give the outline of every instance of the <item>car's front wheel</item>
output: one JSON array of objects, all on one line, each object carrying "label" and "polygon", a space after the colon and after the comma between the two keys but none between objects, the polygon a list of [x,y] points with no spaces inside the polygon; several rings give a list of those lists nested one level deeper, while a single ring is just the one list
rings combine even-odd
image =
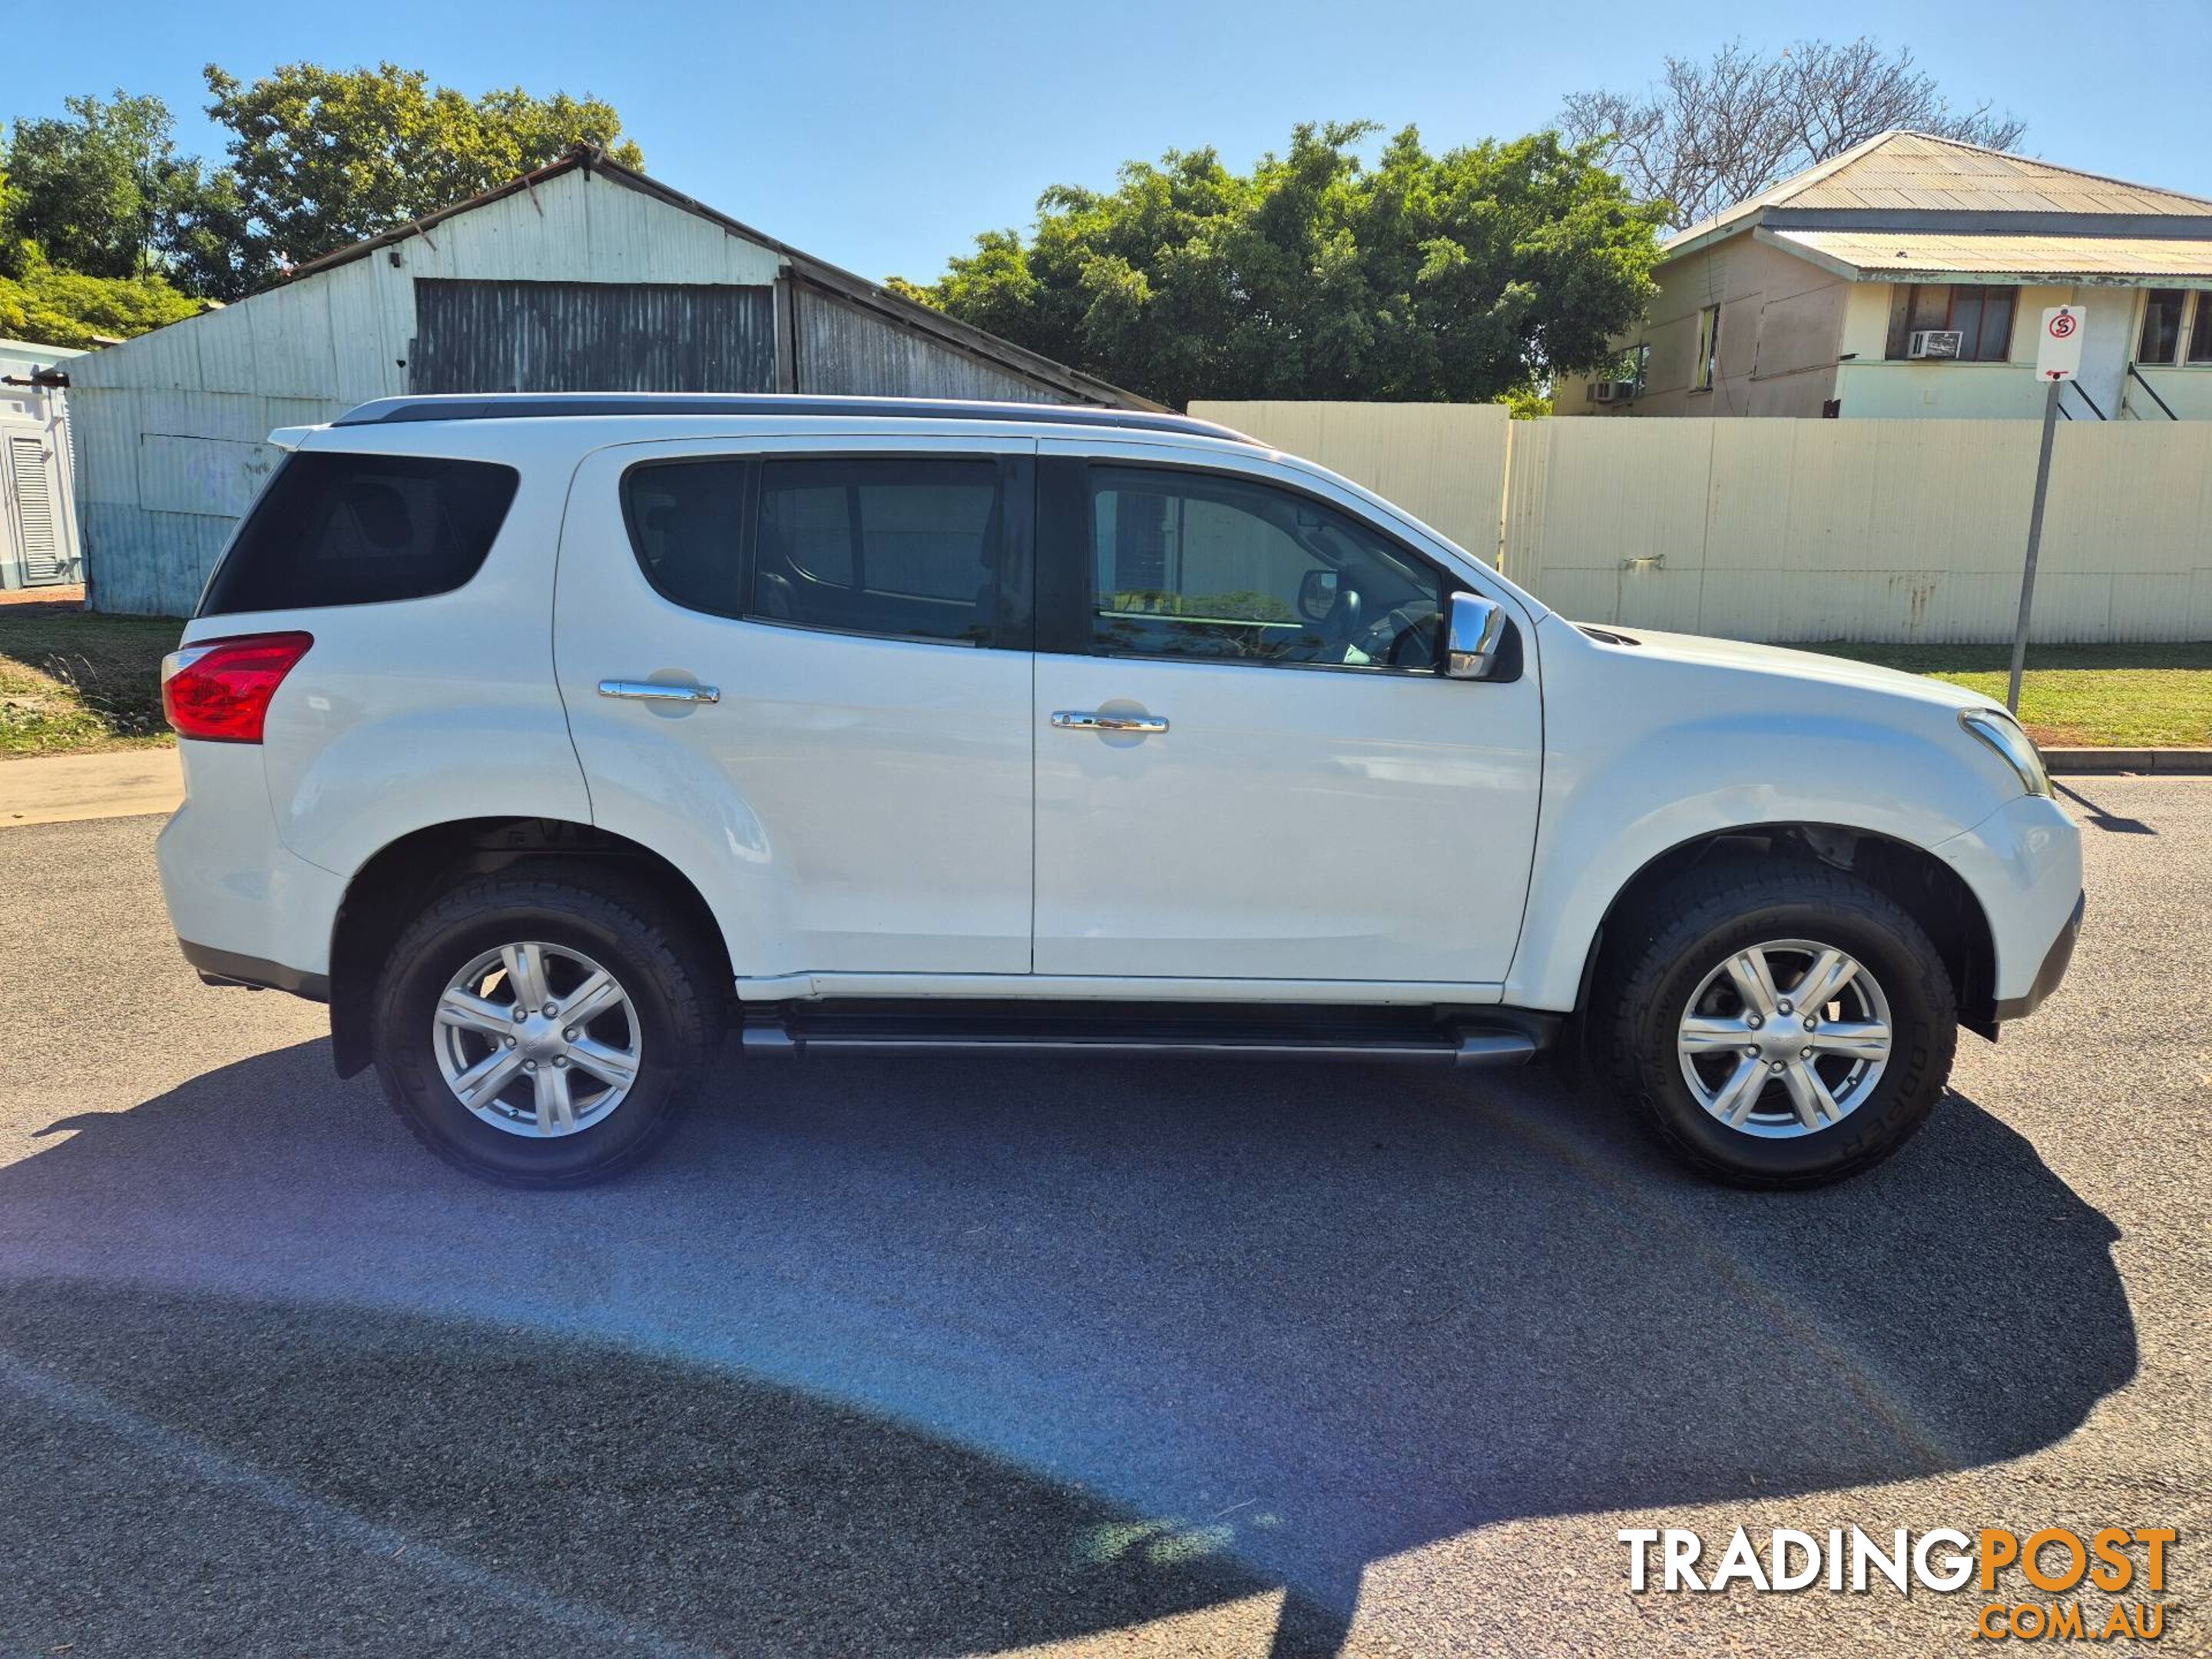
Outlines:
[{"label": "car's front wheel", "polygon": [[574,1186],[605,1179],[635,1164],[667,1133],[708,1038],[714,973],[691,930],[648,890],[577,866],[520,870],[475,878],[443,894],[406,930],[393,949],[377,987],[374,1023],[376,1066],[388,1098],[417,1138],[447,1161],[483,1178],[524,1187]]},{"label": "car's front wheel", "polygon": [[1852,1176],[1891,1154],[1920,1126],[1942,1091],[1955,1048],[1957,1006],[1950,975],[1924,931],[1888,896],[1847,872],[1811,862],[1721,860],[1692,871],[1637,908],[1609,949],[1596,1020],[1613,1082],[1660,1140],[1698,1170],[1739,1184],[1763,1187],[1813,1186]]}]

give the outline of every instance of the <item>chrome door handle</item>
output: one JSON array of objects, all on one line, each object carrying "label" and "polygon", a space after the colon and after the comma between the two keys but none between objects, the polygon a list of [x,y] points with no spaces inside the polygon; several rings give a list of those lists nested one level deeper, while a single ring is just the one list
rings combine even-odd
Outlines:
[{"label": "chrome door handle", "polygon": [[719,689],[712,686],[674,684],[619,679],[602,679],[597,685],[598,695],[611,698],[699,704],[715,704],[720,702]]},{"label": "chrome door handle", "polygon": [[1165,717],[1149,715],[1121,715],[1076,711],[1058,711],[1051,716],[1051,724],[1054,728],[1107,732],[1158,733],[1170,730],[1170,722]]}]

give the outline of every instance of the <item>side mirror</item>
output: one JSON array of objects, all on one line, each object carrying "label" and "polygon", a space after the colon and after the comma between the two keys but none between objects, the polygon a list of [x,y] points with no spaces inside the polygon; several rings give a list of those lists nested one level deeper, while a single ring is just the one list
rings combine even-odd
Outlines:
[{"label": "side mirror", "polygon": [[1303,574],[1296,606],[1301,617],[1310,623],[1319,623],[1328,617],[1334,607],[1340,592],[1340,573],[1333,569],[1310,569]]},{"label": "side mirror", "polygon": [[1493,668],[1506,623],[1504,609],[1493,600],[1464,591],[1452,593],[1449,601],[1444,677],[1466,680],[1486,678]]}]

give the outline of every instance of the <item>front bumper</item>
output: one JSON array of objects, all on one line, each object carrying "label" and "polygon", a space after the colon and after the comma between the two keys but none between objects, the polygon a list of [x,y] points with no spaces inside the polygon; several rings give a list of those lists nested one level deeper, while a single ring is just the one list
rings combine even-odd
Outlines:
[{"label": "front bumper", "polygon": [[2081,915],[2083,890],[2080,830],[2051,797],[2021,795],[2006,803],[1973,828],[1931,849],[1956,872],[1978,903],[1990,931],[1994,957],[1989,1007],[1994,1019],[2017,1018],[2047,996],[2064,971]]},{"label": "front bumper", "polygon": [[1994,1017],[2000,1023],[2025,1018],[2034,1012],[2058,988],[2069,965],[2078,939],[2086,908],[2086,892],[2077,896],[2069,920],[2049,949],[2028,991],[2018,996],[1996,1001]]}]

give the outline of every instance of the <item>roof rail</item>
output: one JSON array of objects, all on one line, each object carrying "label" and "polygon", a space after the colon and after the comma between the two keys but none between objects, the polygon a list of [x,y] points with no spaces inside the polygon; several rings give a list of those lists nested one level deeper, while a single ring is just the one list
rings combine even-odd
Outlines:
[{"label": "roof rail", "polygon": [[1085,405],[874,397],[808,396],[785,394],[600,393],[504,394],[386,398],[361,404],[331,423],[342,427],[410,422],[606,416],[835,416],[968,421],[1029,422],[1170,432],[1253,441],[1248,435],[1214,423],[1175,414]]}]

